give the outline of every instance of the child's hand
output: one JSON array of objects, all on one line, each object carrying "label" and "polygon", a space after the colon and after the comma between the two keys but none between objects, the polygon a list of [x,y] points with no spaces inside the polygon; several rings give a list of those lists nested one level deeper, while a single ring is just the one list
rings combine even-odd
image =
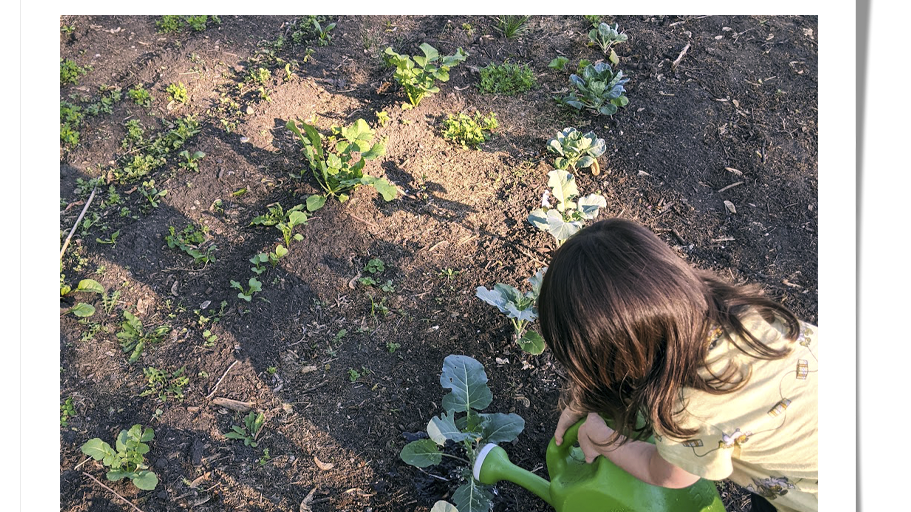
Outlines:
[{"label": "child's hand", "polygon": [[555,441],[558,446],[563,444],[563,437],[567,429],[576,423],[587,414],[579,411],[572,406],[567,406],[561,413],[554,435]]},{"label": "child's hand", "polygon": [[585,456],[586,463],[592,463],[598,456],[604,454],[605,447],[597,445],[605,445],[615,435],[615,431],[606,425],[602,417],[596,413],[589,413],[585,421],[580,427],[578,433],[578,439],[579,445]]}]

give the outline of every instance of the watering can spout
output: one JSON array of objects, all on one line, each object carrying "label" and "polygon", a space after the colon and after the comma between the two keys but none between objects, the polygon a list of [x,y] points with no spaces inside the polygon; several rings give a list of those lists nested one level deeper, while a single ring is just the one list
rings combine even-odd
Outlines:
[{"label": "watering can spout", "polygon": [[548,503],[552,505],[550,489],[551,484],[545,479],[511,463],[505,450],[493,443],[488,443],[478,452],[473,469],[474,478],[484,484],[491,485],[503,480],[512,482],[530,491]]}]

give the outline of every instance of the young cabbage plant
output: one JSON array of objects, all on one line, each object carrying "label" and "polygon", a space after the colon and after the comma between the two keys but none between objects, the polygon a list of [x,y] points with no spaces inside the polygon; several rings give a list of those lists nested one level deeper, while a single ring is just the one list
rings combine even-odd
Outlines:
[{"label": "young cabbage plant", "polygon": [[[346,201],[353,190],[362,185],[373,186],[386,202],[396,198],[397,188],[386,180],[363,173],[366,162],[386,154],[383,142],[372,143],[374,132],[363,119],[359,119],[349,127],[333,127],[333,135],[324,138],[315,127],[304,122],[296,123],[293,119],[287,122],[286,127],[297,135],[303,145],[303,152],[318,183],[328,196],[337,197],[340,202]],[[310,196],[307,201],[308,210],[315,211],[325,203],[325,196]],[[355,152],[360,156],[355,159]]]},{"label": "young cabbage plant", "polygon": [[618,30],[618,24],[611,25],[601,22],[596,27],[589,31],[588,35],[591,43],[600,47],[605,55],[609,55],[609,60],[615,65],[619,63],[619,58],[612,48],[615,44],[627,41],[628,37]]},{"label": "young cabbage plant", "polygon": [[629,102],[628,98],[624,95],[625,91],[624,85],[629,79],[623,77],[623,72],[619,70],[614,72],[609,63],[599,62],[593,65],[589,63],[581,69],[581,76],[572,73],[570,80],[577,90],[562,98],[557,98],[560,102],[578,110],[587,109],[599,114],[611,116],[616,113],[619,107],[625,107]]},{"label": "young cabbage plant", "polygon": [[462,48],[458,48],[454,54],[441,57],[437,49],[426,43],[422,43],[419,47],[425,55],[410,56],[397,54],[390,46],[385,51],[386,59],[390,66],[395,66],[394,79],[404,88],[409,102],[402,105],[403,110],[416,107],[424,96],[439,92],[439,88],[433,84],[437,80],[444,82],[449,81],[449,70],[465,60],[469,56]]},{"label": "young cabbage plant", "polygon": [[[401,451],[400,458],[408,464],[421,468],[439,464],[443,457],[455,458],[465,464],[461,474],[464,482],[450,497],[459,511],[487,511],[493,509],[491,486],[482,484],[473,478],[472,469],[479,450],[487,443],[506,443],[515,440],[524,429],[525,420],[517,414],[489,413],[480,412],[490,405],[493,398],[483,366],[473,358],[462,355],[449,355],[444,360],[440,382],[443,388],[451,390],[449,394],[443,397],[442,406],[445,412],[431,419],[427,426],[428,439],[421,439],[408,443]],[[441,449],[449,442],[459,445],[464,449],[467,459],[446,453]],[[438,503],[440,510],[451,510]]]},{"label": "young cabbage plant", "polygon": [[536,303],[546,268],[537,271],[535,275],[528,279],[532,289],[524,293],[507,284],[497,283],[492,290],[482,286],[477,287],[476,296],[485,302],[496,307],[509,318],[513,325],[517,344],[526,352],[535,355],[542,353],[545,347],[543,337],[534,330],[528,330],[528,326],[538,318]]},{"label": "young cabbage plant", "polygon": [[547,151],[558,155],[555,161],[556,169],[569,170],[573,172],[579,168],[590,168],[593,175],[600,175],[600,167],[596,159],[605,152],[606,148],[604,139],[597,138],[594,132],[590,131],[584,134],[576,129],[569,127],[558,133],[556,137],[548,142]]},{"label": "young cabbage plant", "polygon": [[[551,234],[556,240],[558,246],[581,229],[585,221],[597,218],[600,208],[606,207],[606,199],[599,194],[592,194],[582,197],[576,201],[572,200],[580,194],[572,174],[564,170],[556,169],[548,173],[549,177],[548,185],[552,191],[545,191],[542,200],[542,206],[532,211],[528,218],[529,222],[536,227]],[[552,206],[551,199],[556,200],[556,206]]]}]

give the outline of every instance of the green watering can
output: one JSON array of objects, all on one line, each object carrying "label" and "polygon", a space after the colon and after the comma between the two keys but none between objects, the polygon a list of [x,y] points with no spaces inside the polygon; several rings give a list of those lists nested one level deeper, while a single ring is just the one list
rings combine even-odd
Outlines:
[{"label": "green watering can", "polygon": [[558,446],[553,438],[547,448],[546,459],[550,482],[511,463],[504,449],[492,443],[485,445],[480,451],[473,468],[474,477],[482,483],[492,485],[501,480],[507,480],[524,487],[550,504],[558,512],[726,512],[713,481],[701,479],[690,487],[679,489],[668,489],[644,483],[618,467],[605,457],[599,455],[591,465],[586,463],[581,449],[574,446],[583,419],[565,432],[563,445]]}]

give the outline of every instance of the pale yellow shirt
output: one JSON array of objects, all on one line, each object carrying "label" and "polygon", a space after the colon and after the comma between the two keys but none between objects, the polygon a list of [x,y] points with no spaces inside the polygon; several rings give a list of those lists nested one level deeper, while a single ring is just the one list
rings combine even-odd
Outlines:
[{"label": "pale yellow shirt", "polygon": [[655,435],[657,450],[665,460],[693,474],[712,480],[727,479],[765,498],[781,512],[816,512],[818,508],[817,388],[818,362],[818,327],[801,322],[801,333],[796,342],[788,342],[781,334],[787,330],[780,323],[768,324],[757,313],[742,319],[748,330],[771,347],[791,346],[792,352],[783,359],[773,360],[756,359],[740,351],[726,334],[717,339],[709,353],[709,367],[719,373],[729,361],[745,370],[750,368],[752,373],[745,387],[728,394],[715,395],[686,388],[683,394],[686,413],[680,416],[681,427],[698,429],[697,433],[685,440]]}]

